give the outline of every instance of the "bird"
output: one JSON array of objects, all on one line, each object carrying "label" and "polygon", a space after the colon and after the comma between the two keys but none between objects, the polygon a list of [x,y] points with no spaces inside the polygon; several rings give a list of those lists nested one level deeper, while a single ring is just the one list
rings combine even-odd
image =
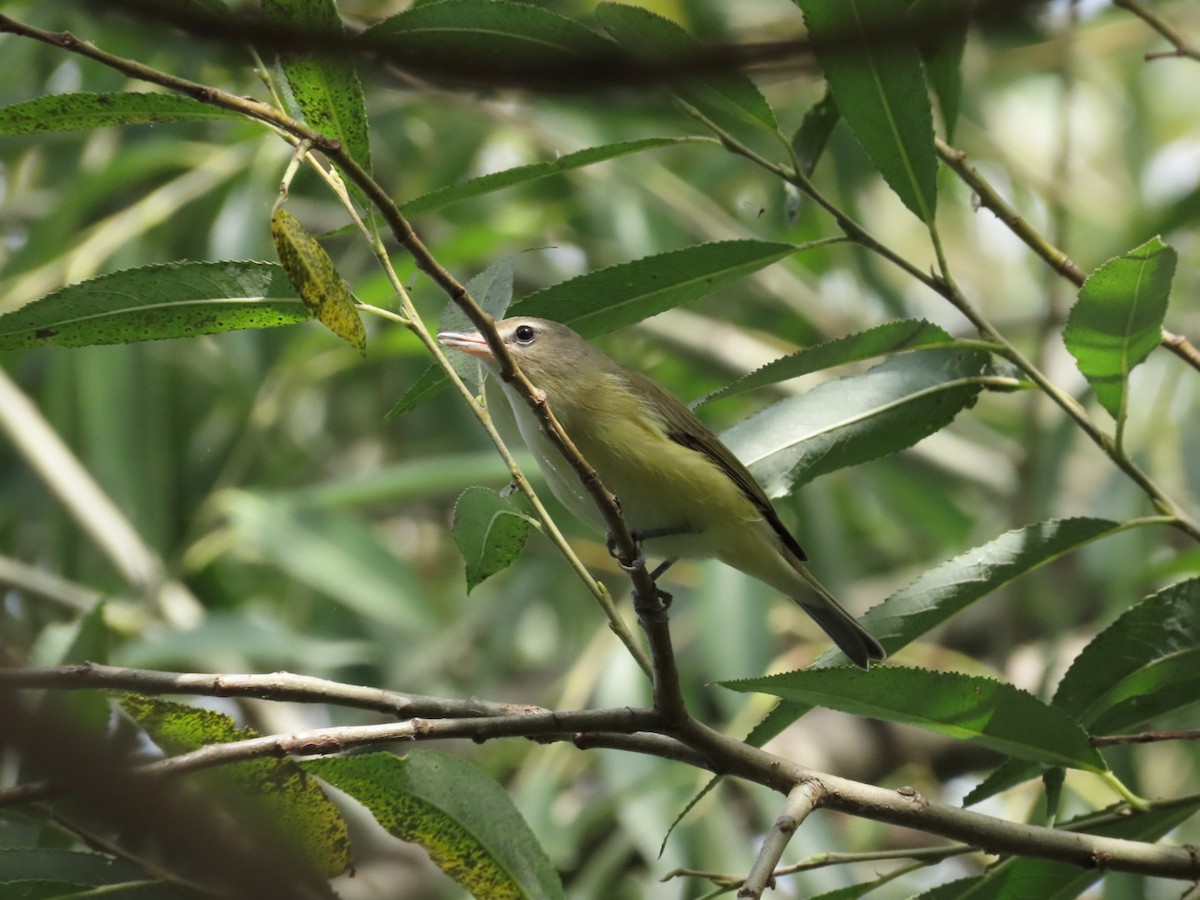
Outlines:
[{"label": "bird", "polygon": [[[714,558],[775,588],[799,605],[856,665],[863,668],[886,657],[883,647],[807,569],[805,553],[748,469],[686,405],[653,379],[610,358],[564,324],[541,318],[516,316],[495,323],[501,340],[530,382],[541,391],[559,423],[608,490],[615,494],[626,522],[639,546],[666,560],[655,576],[676,560]],[[522,438],[540,467],[553,494],[577,518],[601,533],[607,532],[604,516],[516,387],[499,378]],[[439,343],[477,358],[494,374],[500,374],[498,361],[480,332],[439,332]]]}]

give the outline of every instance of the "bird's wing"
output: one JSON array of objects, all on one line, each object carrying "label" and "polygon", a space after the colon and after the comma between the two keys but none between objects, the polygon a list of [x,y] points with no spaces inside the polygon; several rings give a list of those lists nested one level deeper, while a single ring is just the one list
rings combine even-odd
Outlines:
[{"label": "bird's wing", "polygon": [[779,517],[765,493],[746,467],[725,445],[720,439],[699,420],[692,411],[668,391],[651,378],[633,370],[626,370],[623,374],[632,381],[636,388],[655,397],[657,410],[661,415],[663,428],[668,438],[678,444],[705,455],[737,485],[761,513],[785,546],[802,562],[807,561],[807,555]]}]

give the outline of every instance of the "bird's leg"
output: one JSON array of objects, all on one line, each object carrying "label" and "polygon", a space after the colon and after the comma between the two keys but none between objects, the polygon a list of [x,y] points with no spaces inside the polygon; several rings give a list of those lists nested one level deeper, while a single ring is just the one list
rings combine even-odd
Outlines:
[{"label": "bird's leg", "polygon": [[[614,535],[610,532],[606,535],[606,548],[611,555],[625,571],[630,572],[645,564],[645,557],[643,551],[643,543],[647,540],[663,537],[694,533],[695,529],[689,526],[672,526],[641,530],[630,530],[637,550],[637,555],[631,564],[626,564],[621,560]],[[665,572],[676,560],[672,559],[661,565],[656,570],[652,578]]]}]

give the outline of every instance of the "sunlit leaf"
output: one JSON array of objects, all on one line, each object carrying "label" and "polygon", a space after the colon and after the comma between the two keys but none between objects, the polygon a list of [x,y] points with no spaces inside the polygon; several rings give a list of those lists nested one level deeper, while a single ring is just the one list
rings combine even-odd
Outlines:
[{"label": "sunlit leaf", "polygon": [[185,262],[151,266],[113,273],[61,289],[0,318],[0,349],[13,349],[51,344],[72,347],[185,337],[250,328],[276,327],[312,318],[280,267],[269,263],[232,261],[228,262]]},{"label": "sunlit leaf", "polygon": [[[308,125],[325,136],[338,140],[353,159],[369,174],[371,170],[371,157],[363,91],[354,64],[354,55],[349,53],[326,54],[286,52],[281,54],[280,62],[290,95]],[[331,41],[343,40],[345,35],[336,4],[331,0],[262,0],[263,11],[269,20],[315,35],[328,34]],[[347,177],[346,183],[361,201],[365,198],[358,186]]]},{"label": "sunlit leaf", "polygon": [[310,313],[338,336],[349,343],[365,355],[366,343],[366,332],[353,297],[325,250],[291,214],[281,208],[272,213],[271,228],[279,259],[290,281],[303,300]]},{"label": "sunlit leaf", "polygon": [[1090,275],[1080,290],[1078,301],[1072,309],[1063,333],[1063,340],[1104,408],[1122,425],[1128,408],[1129,373],[1161,342],[1163,322],[1177,259],[1176,251],[1156,237],[1131,251],[1105,263]]},{"label": "sunlit leaf", "polygon": [[363,803],[386,830],[394,836],[422,846],[438,866],[476,897],[505,897],[555,900],[564,896],[561,883],[543,849],[503,789],[476,766],[464,759],[435,751],[413,750],[400,758],[382,753],[304,761],[304,768]]},{"label": "sunlit leaf", "polygon": [[[350,863],[348,831],[341,814],[325,795],[320,786],[290,757],[247,760],[198,773],[194,776],[229,798],[252,806],[242,807],[241,812],[251,812],[276,826],[304,850],[305,857],[317,872],[327,878],[347,870]],[[134,694],[125,694],[120,701],[122,708],[169,756],[197,750],[206,745],[234,742],[259,736],[253,729],[238,728],[230,717],[216,711]]]},{"label": "sunlit leaf", "polygon": [[179,95],[136,92],[116,92],[112,93],[79,93],[53,94],[0,108],[0,136],[11,136],[90,129],[118,125],[205,121],[236,118],[237,114],[229,110]]}]

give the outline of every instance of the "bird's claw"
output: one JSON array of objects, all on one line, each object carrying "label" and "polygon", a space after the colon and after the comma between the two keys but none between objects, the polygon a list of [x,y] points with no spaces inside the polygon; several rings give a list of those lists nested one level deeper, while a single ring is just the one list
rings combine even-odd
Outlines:
[{"label": "bird's claw", "polygon": [[636,532],[631,532],[636,550],[636,555],[631,562],[626,563],[622,557],[613,534],[609,532],[606,537],[606,549],[624,572],[631,573],[645,566],[646,560],[643,552],[641,539]]}]

